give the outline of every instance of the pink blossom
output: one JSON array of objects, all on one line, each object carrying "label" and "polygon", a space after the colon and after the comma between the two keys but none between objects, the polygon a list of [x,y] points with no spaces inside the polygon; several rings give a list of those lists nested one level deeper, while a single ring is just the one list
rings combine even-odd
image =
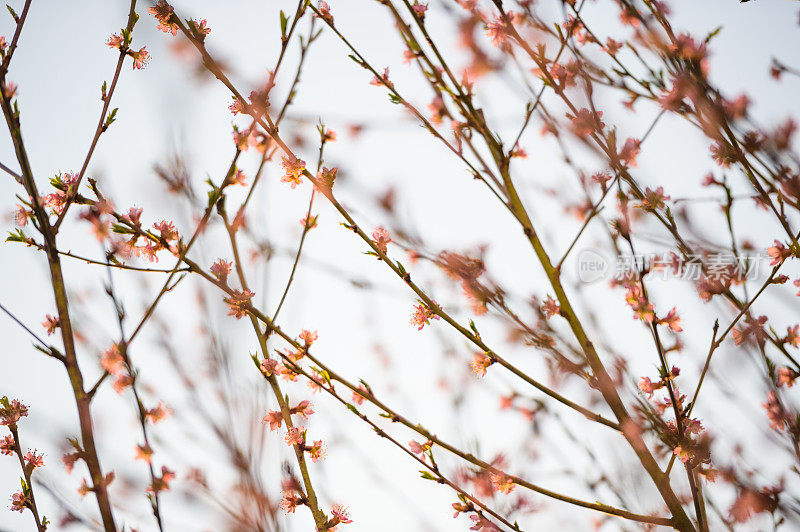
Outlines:
[{"label": "pink blossom", "polygon": [[800,324],[795,324],[797,325],[787,327],[787,335],[783,338],[783,342],[787,343],[795,347],[800,347]]},{"label": "pink blossom", "polygon": [[268,423],[270,427],[270,430],[275,430],[281,427],[283,423],[283,417],[281,411],[268,411],[262,420],[264,423]]},{"label": "pink blossom", "polygon": [[777,430],[782,430],[790,424],[791,417],[783,407],[774,391],[769,391],[767,395],[767,402],[762,403],[762,407],[766,410],[767,416],[770,422],[770,428]]},{"label": "pink blossom", "polygon": [[254,297],[255,293],[248,289],[242,291],[238,290],[234,290],[232,295],[228,298],[224,298],[224,302],[228,305],[229,309],[228,315],[233,316],[237,319],[240,319],[246,315],[251,299]]},{"label": "pink blossom", "polygon": [[231,271],[232,262],[224,260],[220,258],[215,263],[214,262],[210,268],[211,273],[222,283],[227,284],[227,279]]},{"label": "pink blossom", "polygon": [[175,20],[173,9],[165,0],[159,0],[155,6],[148,8],[148,12],[154,15],[154,16],[158,21],[157,29],[158,29],[166,33],[170,33],[174,36],[176,35],[179,28]]},{"label": "pink blossom", "polygon": [[733,100],[725,100],[723,103],[724,110],[729,117],[734,120],[744,118],[747,113],[747,109],[750,103],[750,99],[746,95],[742,94]]},{"label": "pink blossom", "polygon": [[81,452],[74,452],[65,454],[62,458],[67,474],[71,474],[75,464],[81,457]]},{"label": "pink blossom", "polygon": [[146,49],[145,45],[138,51],[128,50],[127,54],[134,60],[133,69],[143,69],[150,60],[150,56]]},{"label": "pink blossom", "polygon": [[641,203],[636,204],[637,207],[648,210],[654,210],[663,209],[665,206],[665,201],[669,200],[670,196],[664,194],[663,187],[658,187],[654,190],[652,190],[647,186]]},{"label": "pink blossom", "polygon": [[42,326],[44,327],[46,331],[48,336],[49,336],[55,333],[56,328],[60,327],[60,322],[58,317],[50,315],[51,314],[46,314],[46,319],[42,322]]},{"label": "pink blossom", "polygon": [[207,25],[207,20],[202,18],[199,22],[193,21],[196,31],[199,36],[201,40],[205,40],[205,37],[210,34],[211,30]]},{"label": "pink blossom", "polygon": [[689,434],[700,434],[704,429],[703,425],[699,420],[695,419],[690,419],[685,426],[685,431]]},{"label": "pink blossom", "polygon": [[388,236],[388,232],[384,228],[380,227],[372,233],[373,242],[380,252],[386,255],[387,253],[387,248],[388,244],[392,242],[392,239]]},{"label": "pink blossom", "polygon": [[156,493],[163,491],[169,491],[171,482],[176,478],[176,473],[165,466],[162,466],[161,471],[161,476],[157,478],[146,488],[147,492]]},{"label": "pink blossom", "polygon": [[338,168],[336,167],[330,169],[324,166],[318,173],[316,177],[315,188],[327,197],[331,197],[332,189],[337,176]]},{"label": "pink blossom", "polygon": [[321,133],[321,137],[323,141],[328,142],[335,142],[337,139],[337,134],[335,131],[328,128],[323,128]]},{"label": "pink blossom", "polygon": [[334,515],[334,519],[338,519],[338,522],[344,524],[348,524],[353,522],[350,517],[347,507],[340,504],[334,504],[330,512]]},{"label": "pink blossom", "polygon": [[309,215],[300,220],[300,223],[306,231],[308,231],[318,226],[317,225],[318,215]]},{"label": "pink blossom", "polygon": [[303,329],[300,334],[299,337],[304,343],[306,347],[310,346],[318,339],[318,335],[317,331],[310,331]]},{"label": "pink blossom", "polygon": [[287,444],[291,446],[293,445],[302,446],[305,441],[304,431],[303,427],[290,427],[284,437]]},{"label": "pink blossom", "polygon": [[318,8],[319,13],[318,17],[322,19],[330,25],[333,26],[334,22],[333,16],[330,12],[330,8],[327,2],[320,0]]},{"label": "pink blossom", "polygon": [[145,419],[154,425],[169,416],[173,411],[168,407],[161,401],[159,401],[158,405],[151,409],[145,410]]},{"label": "pink blossom", "polygon": [[[357,390],[359,391],[354,391],[352,395],[352,399],[355,404],[360,405],[364,402],[365,398],[364,395],[369,393],[366,387],[362,384],[360,384]],[[359,392],[363,392],[363,394]]]},{"label": "pink blossom", "polygon": [[112,34],[106,41],[106,45],[111,48],[115,48],[119,49],[124,41],[121,36],[117,34]]},{"label": "pink blossom", "polygon": [[154,229],[160,231],[160,237],[163,241],[168,242],[175,240],[179,238],[179,234],[171,221],[163,220],[160,222],[152,224]]},{"label": "pink blossom", "polygon": [[641,289],[638,285],[633,284],[628,287],[626,295],[626,302],[634,312],[634,318],[639,319],[648,323],[652,323],[655,317],[654,308],[652,304],[646,299]]},{"label": "pink blossom", "polygon": [[477,531],[482,531],[486,530],[491,532],[500,531],[498,527],[490,521],[481,515],[474,514],[469,517],[474,523],[470,530]]},{"label": "pink blossom", "polygon": [[265,359],[261,362],[260,367],[261,371],[268,377],[274,375],[276,372],[277,366],[279,365],[277,360],[273,359]]},{"label": "pink blossom", "polygon": [[125,389],[133,384],[133,378],[129,375],[118,375],[112,383],[112,387],[116,393],[121,394]]},{"label": "pink blossom", "polygon": [[305,161],[304,161],[293,156],[284,156],[281,163],[284,169],[285,173],[281,180],[283,182],[289,183],[293,189],[302,182],[302,176],[305,170]]},{"label": "pink blossom", "polygon": [[281,508],[288,513],[294,513],[297,507],[301,506],[306,504],[307,500],[296,492],[288,492],[290,493],[285,493],[280,503]]},{"label": "pink blossom", "polygon": [[562,89],[575,86],[575,80],[579,67],[579,63],[571,59],[566,66],[560,63],[555,62],[551,64],[548,70],[549,75],[556,81],[559,88]]},{"label": "pink blossom", "polygon": [[316,377],[310,377],[306,383],[307,387],[311,390],[312,393],[316,393],[322,389],[324,382],[322,378]]},{"label": "pink blossom", "polygon": [[306,419],[315,412],[311,407],[311,403],[307,400],[303,400],[294,407],[290,409],[291,414],[298,415]]},{"label": "pink blossom", "polygon": [[136,455],[134,459],[143,461],[150,465],[152,460],[152,456],[154,453],[151,447],[145,444],[146,445],[136,445]]},{"label": "pink blossom", "polygon": [[385,85],[392,89],[393,85],[389,78],[389,71],[390,73],[389,67],[385,67],[384,71],[382,76],[374,76],[370,83],[371,85],[376,86],[380,86]]},{"label": "pink blossom", "polygon": [[777,384],[779,387],[785,385],[791,388],[794,384],[800,373],[789,367],[784,366],[777,369]]},{"label": "pink blossom", "polygon": [[637,165],[636,159],[640,151],[640,140],[628,137],[618,155],[620,162],[630,167],[636,167]]},{"label": "pink blossom", "polygon": [[707,55],[705,44],[698,44],[690,35],[683,33],[676,38],[674,43],[670,44],[669,48],[672,53],[684,60],[701,62]]},{"label": "pink blossom", "polygon": [[43,454],[36,454],[36,450],[30,451],[25,455],[24,459],[28,464],[28,465],[34,469],[40,467],[44,467],[44,463]]},{"label": "pink blossom", "polygon": [[642,377],[638,385],[639,389],[644,393],[648,395],[648,397],[652,398],[654,391],[659,389],[663,387],[664,385],[661,381],[654,383],[647,377]]},{"label": "pink blossom", "polygon": [[418,326],[418,330],[422,330],[423,326],[430,324],[430,319],[438,320],[440,319],[438,315],[431,310],[428,306],[423,303],[414,306],[414,312],[410,320],[411,324]]},{"label": "pink blossom", "polygon": [[412,453],[417,454],[424,454],[430,447],[430,442],[426,442],[425,444],[421,444],[413,440],[408,442],[409,449]]},{"label": "pink blossom", "polygon": [[7,426],[16,425],[19,420],[23,417],[28,417],[28,407],[15,399],[9,402],[4,396],[2,399],[3,404],[8,406],[0,406],[0,426]]},{"label": "pink blossom", "polygon": [[607,38],[605,46],[603,47],[604,51],[611,55],[611,56],[615,56],[618,51],[622,48],[622,43],[617,41],[610,37]]},{"label": "pink blossom", "polygon": [[765,332],[763,327],[767,320],[767,316],[761,316],[755,319],[748,316],[746,316],[744,325],[735,327],[732,331],[733,338],[736,345],[740,345],[752,337],[755,342],[759,345],[763,344],[768,334]]},{"label": "pink blossom", "polygon": [[14,212],[14,220],[16,225],[20,227],[26,227],[28,220],[28,212],[25,208],[18,204]]},{"label": "pink blossom", "polygon": [[471,362],[469,363],[473,373],[479,377],[485,376],[487,368],[493,364],[494,360],[490,357],[483,353],[475,353]]},{"label": "pink blossom", "polygon": [[561,309],[557,302],[550,296],[548,294],[547,298],[541,307],[542,311],[548,319],[561,313]]},{"label": "pink blossom", "polygon": [[657,324],[667,324],[669,328],[676,332],[680,332],[683,330],[680,324],[681,319],[677,314],[676,308],[672,308],[666,316],[658,320]]},{"label": "pink blossom", "polygon": [[600,132],[606,126],[601,120],[603,113],[602,111],[594,112],[585,108],[581,108],[575,116],[567,115],[571,118],[572,122],[571,126],[574,133],[579,136],[588,136],[595,132]]},{"label": "pink blossom", "polygon": [[141,208],[137,208],[131,207],[127,213],[121,217],[126,220],[136,227],[141,225],[140,219],[143,209]]},{"label": "pink blossom", "polygon": [[309,455],[314,463],[321,459],[324,459],[327,453],[327,450],[322,440],[316,440],[312,446],[306,449]]},{"label": "pink blossom", "polygon": [[510,157],[523,159],[527,159],[528,155],[526,151],[522,148],[520,146],[519,142],[517,142],[514,147],[511,151],[509,155]]},{"label": "pink blossom", "polygon": [[491,482],[494,489],[502,493],[507,494],[514,490],[515,484],[512,477],[503,473],[499,473],[491,472],[490,475]]},{"label": "pink blossom", "polygon": [[766,488],[759,491],[749,487],[743,487],[729,510],[731,516],[735,522],[742,523],[749,521],[753,514],[757,514],[763,512],[774,511],[777,505],[777,496],[780,488]]},{"label": "pink blossom", "polygon": [[12,435],[8,434],[0,442],[0,454],[10,456],[15,452],[15,441]]},{"label": "pink blossom", "polygon": [[788,258],[793,256],[793,251],[778,240],[775,240],[775,245],[768,248],[767,253],[771,258],[770,266],[775,266],[782,263]]},{"label": "pink blossom", "polygon": [[[493,45],[504,50],[510,50],[510,44],[508,41],[511,32],[503,16],[499,15],[493,20],[486,23],[486,34],[491,40]],[[515,16],[514,11],[510,11],[506,14],[509,20],[513,20]]]},{"label": "pink blossom", "polygon": [[21,513],[30,506],[30,502],[28,498],[21,492],[17,492],[12,495],[11,500],[11,510],[16,511]]},{"label": "pink blossom", "polygon": [[124,373],[126,369],[125,362],[117,344],[114,344],[101,354],[100,366],[112,375],[120,375]]},{"label": "pink blossom", "polygon": [[415,0],[412,8],[414,12],[419,18],[424,20],[426,12],[428,9],[428,4],[424,4],[420,3],[416,0]]},{"label": "pink blossom", "polygon": [[84,497],[89,493],[93,491],[93,488],[89,487],[85,478],[83,478],[79,487],[77,491],[81,497]]},{"label": "pink blossom", "polygon": [[234,116],[239,113],[244,113],[245,111],[244,105],[242,101],[237,97],[233,95],[233,103],[227,107]]}]

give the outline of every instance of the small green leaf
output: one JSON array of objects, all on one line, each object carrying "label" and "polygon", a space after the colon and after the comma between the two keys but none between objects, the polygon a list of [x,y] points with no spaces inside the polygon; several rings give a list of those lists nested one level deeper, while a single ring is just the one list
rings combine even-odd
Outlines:
[{"label": "small green leaf", "polygon": [[11,6],[7,4],[6,6],[9,12],[16,23],[20,22],[19,21],[19,17]]},{"label": "small green leaf", "polygon": [[136,234],[136,232],[128,227],[124,225],[116,223],[112,225],[112,230],[114,233],[121,234]]},{"label": "small green leaf", "polygon": [[6,242],[15,242],[28,243],[29,241],[27,236],[23,233],[21,229],[17,228],[14,232],[9,232],[9,236],[6,238]]},{"label": "small green leaf", "polygon": [[286,39],[286,35],[288,23],[289,18],[287,16],[282,9],[280,12],[280,22],[282,39]]},{"label": "small green leaf", "polygon": [[708,43],[711,39],[715,37],[719,34],[723,27],[724,26],[720,25],[710,32],[705,39],[705,42]]},{"label": "small green leaf", "polygon": [[106,129],[115,121],[118,108],[114,108],[108,115],[104,124],[103,129],[104,130]]}]

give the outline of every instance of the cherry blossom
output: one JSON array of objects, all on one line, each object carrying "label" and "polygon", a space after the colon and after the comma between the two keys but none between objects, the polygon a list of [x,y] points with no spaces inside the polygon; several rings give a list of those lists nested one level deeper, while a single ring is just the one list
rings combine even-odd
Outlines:
[{"label": "cherry blossom", "polygon": [[284,156],[281,163],[285,173],[281,180],[283,182],[290,183],[292,190],[298,185],[302,183],[302,177],[305,170],[305,161],[296,158],[292,156]]},{"label": "cherry blossom", "polygon": [[440,320],[439,316],[424,303],[420,303],[414,307],[414,312],[410,320],[410,324],[417,326],[418,330],[422,330],[424,326],[430,324],[430,320]]}]

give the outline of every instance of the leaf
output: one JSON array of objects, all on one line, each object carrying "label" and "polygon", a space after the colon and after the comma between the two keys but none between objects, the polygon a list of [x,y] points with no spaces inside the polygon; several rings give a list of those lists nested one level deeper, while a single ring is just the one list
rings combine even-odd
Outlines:
[{"label": "leaf", "polygon": [[106,119],[103,129],[107,128],[115,121],[118,108],[114,108],[109,114]]},{"label": "leaf", "polygon": [[16,242],[27,243],[28,239],[26,235],[22,232],[22,230],[17,228],[14,232],[9,232],[9,236],[6,238],[6,242]]},{"label": "leaf", "polygon": [[719,34],[723,27],[724,26],[720,25],[713,30],[706,36],[705,41],[707,43],[713,38]]},{"label": "leaf", "polygon": [[326,370],[322,370],[321,369],[320,374],[328,385],[332,387],[331,379],[329,374]]},{"label": "leaf", "polygon": [[283,39],[286,39],[286,35],[288,22],[289,19],[282,9],[280,12],[280,18],[281,34]]},{"label": "leaf", "polygon": [[52,356],[53,354],[50,350],[45,348],[38,344],[33,343],[32,346],[43,353],[48,356]]},{"label": "leaf", "polygon": [[128,227],[124,225],[116,223],[112,225],[112,230],[114,233],[121,234],[135,234],[136,232]]},{"label": "leaf", "polygon": [[438,481],[438,478],[426,471],[420,471],[421,477],[428,480]]},{"label": "leaf", "polygon": [[767,367],[767,372],[771,380],[773,381],[775,380],[776,366],[773,360],[765,355],[765,360]]}]

